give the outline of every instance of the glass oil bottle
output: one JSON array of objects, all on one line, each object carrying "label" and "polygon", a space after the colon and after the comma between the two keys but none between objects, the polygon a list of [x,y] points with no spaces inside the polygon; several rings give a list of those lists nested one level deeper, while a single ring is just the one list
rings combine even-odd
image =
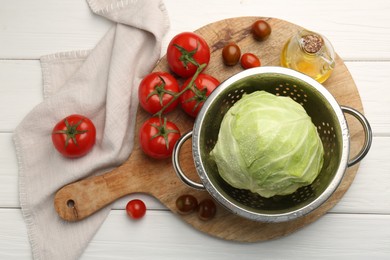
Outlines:
[{"label": "glass oil bottle", "polygon": [[329,78],[335,66],[335,53],[333,48],[329,41],[326,38],[319,34],[308,30],[302,30],[287,41],[282,51],[281,58],[281,66],[293,69],[301,72],[313,78],[319,82],[322,83]]}]

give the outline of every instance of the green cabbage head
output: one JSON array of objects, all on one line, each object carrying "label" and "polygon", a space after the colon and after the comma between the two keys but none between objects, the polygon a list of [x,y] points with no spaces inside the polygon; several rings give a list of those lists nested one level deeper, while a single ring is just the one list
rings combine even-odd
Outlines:
[{"label": "green cabbage head", "polygon": [[313,123],[303,107],[289,97],[276,96],[264,91],[258,91],[245,95],[230,108],[222,120],[217,142],[210,154],[216,163],[220,175],[227,183],[236,188],[249,190],[267,198],[277,195],[287,195],[293,193],[300,187],[311,184],[320,172],[323,162],[323,148],[321,140]]}]

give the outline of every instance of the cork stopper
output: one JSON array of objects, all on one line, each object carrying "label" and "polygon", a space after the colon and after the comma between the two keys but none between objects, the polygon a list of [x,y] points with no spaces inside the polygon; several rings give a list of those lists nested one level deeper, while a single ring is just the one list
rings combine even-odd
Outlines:
[{"label": "cork stopper", "polygon": [[314,34],[310,34],[302,37],[303,44],[302,47],[304,51],[310,54],[314,54],[321,50],[322,47],[324,43],[323,38],[318,35]]}]

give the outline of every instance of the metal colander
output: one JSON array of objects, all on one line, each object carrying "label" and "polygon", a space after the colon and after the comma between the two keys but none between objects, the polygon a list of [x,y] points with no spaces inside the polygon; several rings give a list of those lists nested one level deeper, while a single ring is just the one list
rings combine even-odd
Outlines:
[{"label": "metal colander", "polygon": [[[191,187],[198,189],[205,189],[221,204],[234,213],[252,220],[268,222],[275,222],[288,221],[307,214],[325,202],[333,193],[340,183],[347,168],[360,161],[367,153],[370,147],[372,136],[369,124],[363,115],[351,108],[345,107],[340,107],[332,95],[319,83],[307,76],[295,71],[280,67],[259,67],[241,72],[224,81],[209,97],[204,104],[195,121],[193,131],[183,135],[174,148],[173,161],[174,168],[181,180]],[[301,188],[290,195],[265,198],[248,190],[234,188],[224,181],[220,176],[216,165],[209,155],[217,141],[221,122],[228,109],[246,93],[250,93],[259,90],[263,90],[279,96],[289,96],[304,107],[317,129],[324,148],[324,161],[322,169],[318,176],[312,184]],[[360,121],[365,131],[365,142],[362,149],[355,158],[349,160],[349,152],[350,144],[348,127],[343,112],[353,115]],[[191,137],[194,162],[202,183],[197,183],[188,178],[181,169],[179,161],[179,151],[184,142]]]}]

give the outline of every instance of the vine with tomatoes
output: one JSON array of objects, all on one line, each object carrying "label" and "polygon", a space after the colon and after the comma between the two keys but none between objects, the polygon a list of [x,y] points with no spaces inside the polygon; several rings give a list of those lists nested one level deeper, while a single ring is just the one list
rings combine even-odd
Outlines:
[{"label": "vine with tomatoes", "polygon": [[[171,156],[174,145],[180,137],[180,131],[176,124],[167,120],[166,115],[180,105],[184,112],[190,116],[195,118],[199,112],[204,102],[211,93],[220,83],[217,79],[210,75],[201,72],[207,67],[210,60],[210,49],[207,43],[203,38],[196,34],[191,32],[184,32],[175,36],[168,45],[167,54],[167,59],[168,65],[173,74],[166,72],[153,72],[149,74],[141,81],[138,92],[140,104],[143,109],[153,116],[141,125],[139,137],[141,148],[145,154],[156,159],[163,159]],[[180,86],[175,76],[179,77],[184,79],[184,83]]]},{"label": "vine with tomatoes", "polygon": [[[170,158],[174,145],[181,136],[178,127],[172,122],[167,120],[165,115],[173,110],[179,105],[185,113],[194,118],[197,116],[207,98],[211,93],[220,83],[217,79],[210,75],[203,73],[203,70],[208,66],[210,59],[210,49],[206,41],[200,36],[191,32],[184,32],[175,36],[169,43],[166,56],[169,68],[173,74],[166,72],[153,72],[149,74],[140,82],[138,95],[141,107],[153,116],[140,127],[140,145],[144,153],[153,158],[158,159]],[[239,62],[244,69],[261,66],[261,62],[259,58],[252,53],[245,53],[241,56],[241,51],[239,47],[236,43],[232,42],[226,45],[222,51],[222,57],[223,61],[226,66],[233,66]],[[251,30],[254,37],[257,41],[262,41],[268,38],[271,32],[271,28],[267,22],[263,20],[259,20],[252,24]],[[184,79],[184,83],[180,86],[174,75]]]}]

